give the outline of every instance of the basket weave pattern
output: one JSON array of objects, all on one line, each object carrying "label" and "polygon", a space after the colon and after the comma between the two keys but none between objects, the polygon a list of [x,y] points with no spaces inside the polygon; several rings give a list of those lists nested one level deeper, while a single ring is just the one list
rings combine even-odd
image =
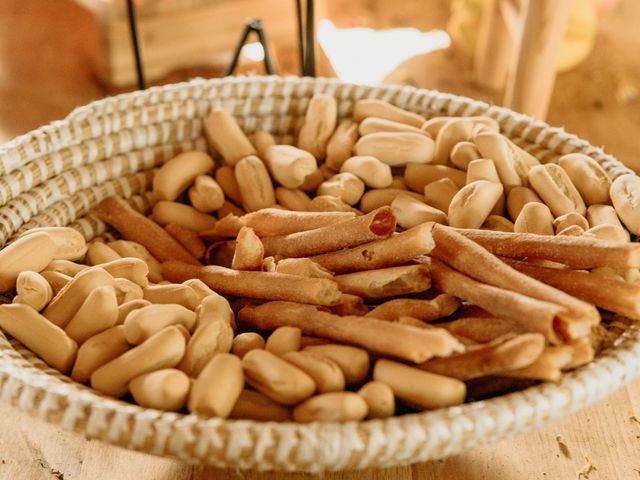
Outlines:
[{"label": "basket weave pattern", "polygon": [[[279,137],[299,130],[309,100],[314,93],[328,93],[337,97],[340,116],[349,116],[354,102],[361,98],[379,98],[426,116],[487,115],[498,121],[504,134],[546,163],[570,152],[583,152],[598,161],[612,178],[631,172],[614,158],[577,137],[526,116],[463,97],[409,87],[376,87],[345,84],[334,80],[269,77],[248,78],[238,77],[218,80],[196,80],[108,98],[78,109],[66,118],[0,146],[0,243],[4,245],[24,230],[39,226],[73,226],[90,239],[105,232],[107,226],[89,212],[104,198],[115,193],[128,198],[137,209],[145,212],[152,204],[150,191],[153,169],[182,151],[205,150],[202,121],[213,107],[224,107],[234,114],[245,131],[267,130]],[[545,384],[486,401],[387,419],[343,424],[283,424],[235,420],[209,419],[148,409],[102,396],[53,370],[19,344],[0,333],[0,400],[63,428],[125,448],[221,467],[246,469],[319,471],[400,465],[445,457],[483,443],[496,441],[512,433],[532,428],[584,407],[608,395],[640,374],[640,331],[633,326],[618,339],[615,347],[601,353],[594,362],[565,375],[558,384]]]}]

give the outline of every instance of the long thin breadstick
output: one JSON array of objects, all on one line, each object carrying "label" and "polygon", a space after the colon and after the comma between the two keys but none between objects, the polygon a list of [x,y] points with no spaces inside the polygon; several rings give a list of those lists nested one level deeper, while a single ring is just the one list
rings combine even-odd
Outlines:
[{"label": "long thin breadstick", "polygon": [[175,240],[160,226],[148,218],[132,209],[122,198],[113,196],[105,199],[96,207],[96,212],[99,218],[113,227],[127,239],[138,243],[146,247],[153,256],[160,261],[166,261],[175,260],[194,265],[200,265],[199,261],[180,244]]},{"label": "long thin breadstick", "polygon": [[555,381],[559,380],[562,374],[561,370],[567,367],[571,363],[573,355],[573,349],[568,345],[547,347],[538,358],[536,361],[525,367],[500,373],[500,376],[515,378],[522,378],[546,381]]},{"label": "long thin breadstick", "polygon": [[513,258],[541,258],[555,261],[576,268],[593,268],[605,266],[615,268],[640,268],[640,244],[611,242],[585,236],[552,236],[469,229],[459,229],[458,232],[482,246],[495,255]]},{"label": "long thin breadstick", "polygon": [[607,276],[594,274],[589,272],[545,267],[525,262],[505,258],[504,261],[517,270],[529,276],[601,308],[636,319],[640,319],[640,286]]},{"label": "long thin breadstick", "polygon": [[[589,321],[593,324],[599,323],[600,315],[595,307],[546,284],[519,272],[503,262],[476,243],[464,237],[451,228],[435,225],[432,233],[436,246],[430,255],[443,261],[457,270],[477,280],[491,285],[523,294],[536,299],[560,305],[564,311],[559,314],[559,321],[568,323]],[[563,326],[563,330],[570,328]]]},{"label": "long thin breadstick", "polygon": [[285,258],[310,256],[355,246],[390,236],[396,229],[396,219],[392,209],[387,206],[375,210],[364,216],[359,216],[347,221],[311,230],[284,235],[264,237],[262,241],[266,256],[277,256]]},{"label": "long thin breadstick", "polygon": [[304,334],[327,338],[337,341],[364,347],[370,351],[418,363],[423,362],[435,356],[447,356],[455,352],[462,351],[462,345],[451,335],[443,329],[422,329],[367,317],[347,316],[339,316],[321,310],[311,305],[288,302],[271,302],[258,306],[247,306],[238,313],[239,323],[259,329],[272,330],[282,326],[291,326],[300,328]]},{"label": "long thin breadstick", "polygon": [[309,278],[292,275],[266,272],[239,271],[217,266],[195,266],[179,262],[167,262],[162,265],[163,278],[172,282],[179,283],[189,279],[196,278],[201,280],[217,293],[231,295],[271,300],[284,300],[330,306],[339,302],[341,294],[335,281],[329,279]]},{"label": "long thin breadstick", "polygon": [[404,264],[415,258],[428,254],[434,247],[431,231],[434,223],[427,223],[412,228],[401,233],[393,235],[386,239],[364,244],[357,247],[310,257],[314,262],[335,273],[342,273],[383,268]]},{"label": "long thin breadstick", "polygon": [[500,337],[510,333],[517,334],[524,333],[525,329],[506,320],[494,317],[463,317],[452,321],[437,324],[439,327],[444,328],[457,337],[465,338],[473,341],[477,343],[488,343]]},{"label": "long thin breadstick", "polygon": [[355,295],[365,298],[384,298],[392,296],[422,292],[427,290],[432,286],[428,268],[420,264],[351,273],[334,277],[339,286],[340,290],[344,293]]},{"label": "long thin breadstick", "polygon": [[[431,258],[430,265],[430,271],[433,282],[439,290],[450,294],[479,306],[497,317],[502,318],[522,327],[527,331],[541,333],[552,343],[561,343],[561,339],[554,329],[554,321],[562,310],[560,306],[532,298],[519,293],[484,284],[450,268],[446,264]],[[590,330],[587,323],[587,330],[575,336],[583,336]]]},{"label": "long thin breadstick", "polygon": [[451,315],[460,306],[460,302],[454,296],[447,294],[441,294],[431,300],[413,299],[401,298],[388,301],[378,306],[365,315],[367,316],[387,320],[394,321],[404,316],[410,317],[424,321],[431,321]]},{"label": "long thin breadstick", "polygon": [[543,353],[545,346],[545,339],[541,334],[533,333],[527,333],[503,340],[499,339],[489,344],[480,346],[465,352],[444,358],[434,358],[418,366],[422,369],[431,372],[463,380],[467,380],[485,376],[499,374],[503,372],[523,368],[530,365]]},{"label": "long thin breadstick", "polygon": [[325,227],[353,219],[356,215],[351,212],[298,212],[272,208],[266,208],[250,213],[240,217],[233,215],[228,215],[218,221],[212,230],[201,232],[202,237],[235,237],[243,225],[253,228],[256,234],[261,237],[283,235]]}]

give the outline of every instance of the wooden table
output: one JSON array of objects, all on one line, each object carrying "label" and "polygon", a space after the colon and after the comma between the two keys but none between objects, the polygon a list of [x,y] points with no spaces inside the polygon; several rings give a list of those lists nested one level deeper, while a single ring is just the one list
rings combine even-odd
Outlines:
[{"label": "wooden table", "polygon": [[[633,415],[640,420],[640,380],[592,407],[539,430],[520,434],[496,444],[479,447],[468,452],[442,461],[435,461],[406,467],[325,474],[322,480],[371,480],[375,479],[414,480],[459,479],[476,480],[538,479],[543,480],[579,479],[578,473],[587,464],[586,455],[595,467],[585,478],[593,480],[623,480],[640,478],[640,421],[632,420]],[[83,438],[32,418],[5,404],[0,405],[0,478],[15,480],[50,479],[63,480],[90,480],[107,479],[130,480],[193,480],[234,479],[253,480],[309,478],[314,476],[297,474],[240,472],[188,465],[181,462],[128,451]]]}]

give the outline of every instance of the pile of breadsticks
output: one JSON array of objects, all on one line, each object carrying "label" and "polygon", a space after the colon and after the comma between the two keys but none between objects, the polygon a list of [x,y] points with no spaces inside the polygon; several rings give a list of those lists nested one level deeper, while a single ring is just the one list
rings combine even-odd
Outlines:
[{"label": "pile of breadsticks", "polygon": [[276,139],[265,131],[247,136],[227,111],[215,109],[204,122],[212,153],[188,152],[171,159],[155,172],[152,189],[157,202],[148,218],[117,196],[104,199],[94,213],[122,237],[104,236],[88,244],[77,231],[62,227],[29,230],[0,252],[0,291],[15,291],[14,303],[0,306],[0,328],[58,370],[104,394],[128,398],[145,407],[222,417],[301,422],[359,420],[454,405],[543,381],[557,381],[565,371],[587,363],[632,321],[640,318],[640,245],[630,242],[630,232],[640,234],[640,179],[630,174],[611,181],[595,160],[573,153],[545,166],[501,134],[495,121],[486,117],[426,118],[375,99],[355,102],[352,118],[337,122],[336,100],[328,95],[312,97],[298,139]]}]

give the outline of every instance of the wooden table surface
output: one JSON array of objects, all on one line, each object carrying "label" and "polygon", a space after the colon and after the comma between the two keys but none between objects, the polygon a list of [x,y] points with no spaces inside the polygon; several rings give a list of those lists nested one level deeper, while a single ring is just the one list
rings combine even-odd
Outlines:
[{"label": "wooden table surface", "polygon": [[[393,469],[326,474],[324,480],[411,479],[460,479],[483,480],[520,479],[577,479],[589,456],[594,467],[588,475],[591,480],[640,479],[640,423],[632,420],[634,416],[640,419],[640,380],[592,407],[539,430],[520,434],[496,444],[483,446],[446,460]],[[105,95],[106,91],[95,82],[87,60],[98,44],[91,18],[69,0],[0,0],[0,142],[64,115],[76,106]],[[83,438],[32,418],[5,404],[0,403],[0,479],[49,479],[190,480],[238,478],[248,480],[301,478],[296,474],[237,472],[186,465],[180,462],[127,451]],[[640,14],[640,1],[624,0],[617,13],[603,19],[601,33],[592,56],[579,69],[559,77],[550,112],[550,122],[581,134],[597,145],[602,144],[625,162],[639,169],[640,101],[632,100],[616,101],[621,79],[636,81],[640,76],[640,37],[635,23],[628,20]],[[476,92],[448,53],[412,60],[396,72],[394,80],[491,99],[481,92]],[[419,0],[431,5],[420,8],[429,13],[423,26],[440,17],[441,0]],[[374,6],[383,11],[385,5],[393,10],[393,0],[378,0]],[[561,448],[557,439],[558,434],[567,448]]]}]

